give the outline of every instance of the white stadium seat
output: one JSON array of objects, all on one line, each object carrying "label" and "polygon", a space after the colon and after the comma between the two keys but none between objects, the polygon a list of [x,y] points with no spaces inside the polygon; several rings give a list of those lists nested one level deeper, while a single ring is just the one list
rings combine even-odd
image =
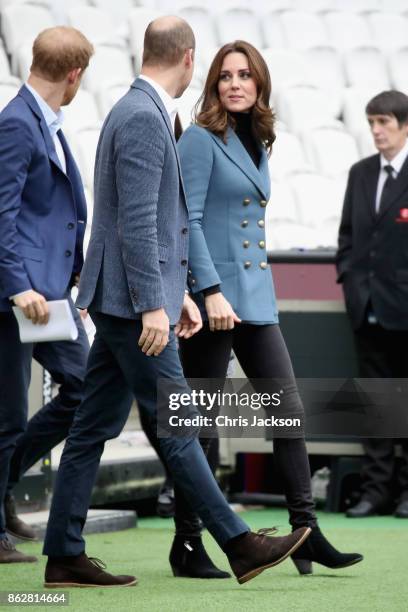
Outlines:
[{"label": "white stadium seat", "polygon": [[343,105],[343,119],[348,131],[354,134],[357,134],[367,129],[367,119],[365,111],[366,106],[370,99],[379,92],[377,88],[367,88],[351,87],[345,89],[343,93],[344,102]]},{"label": "white stadium seat", "polygon": [[315,82],[315,76],[312,71],[311,67],[301,53],[292,50],[264,49],[262,54],[268,66],[272,83],[272,90],[274,94],[289,86],[306,85],[313,85]]},{"label": "white stadium seat", "polygon": [[379,0],[379,9],[385,12],[386,11],[396,13],[403,13],[408,14],[408,9],[407,5],[406,0]]},{"label": "white stadium seat", "polygon": [[345,53],[343,59],[347,82],[349,86],[367,87],[380,90],[390,89],[390,82],[386,60],[384,56],[378,48],[374,47],[362,47],[355,48]]},{"label": "white stadium seat", "polygon": [[330,44],[325,24],[319,15],[307,12],[293,11],[289,11],[281,14],[281,21],[287,42],[290,48],[300,50],[304,50],[312,47],[323,46]]},{"label": "white stadium seat", "polygon": [[328,177],[336,177],[343,176],[348,170],[359,158],[359,152],[354,138],[349,134],[343,130],[330,128],[315,128],[304,133],[303,140],[304,144],[310,163],[316,168],[317,172]]},{"label": "white stadium seat", "polygon": [[87,69],[84,74],[83,83],[86,89],[95,93],[100,90],[111,84],[127,82],[130,85],[134,78],[133,70],[129,54],[123,48],[111,45],[99,45],[95,47],[95,53],[91,60]]},{"label": "white stadium seat", "polygon": [[[408,18],[398,14],[377,12],[379,13],[374,13],[367,18],[372,29],[375,42],[376,45],[386,52],[392,51],[402,47],[406,47],[408,42]],[[408,3],[407,5],[407,12],[408,10]]]},{"label": "white stadium seat", "polygon": [[6,7],[2,12],[1,19],[2,32],[4,40],[8,53],[13,55],[20,45],[32,43],[38,33],[44,29],[55,25],[53,18],[49,10],[43,7],[26,4],[17,3]]},{"label": "white stadium seat", "polygon": [[271,178],[275,180],[283,179],[287,175],[296,171],[304,171],[310,169],[310,166],[306,159],[306,156],[302,144],[296,135],[284,130],[277,130],[276,135],[276,139],[273,145],[272,155],[269,159],[269,170]]},{"label": "white stadium seat", "polygon": [[127,81],[125,82],[112,84],[105,87],[98,91],[96,96],[101,113],[103,120],[110,111],[116,102],[126,94],[131,84]]},{"label": "white stadium seat", "polygon": [[71,132],[76,132],[85,129],[98,127],[99,128],[101,124],[101,118],[99,110],[94,97],[91,93],[83,89],[80,89],[71,103],[63,108],[64,118],[64,127]]},{"label": "white stadium seat", "polygon": [[333,6],[333,0],[293,0],[293,8],[299,11],[307,11],[317,13],[323,13],[327,11],[332,10]]},{"label": "white stadium seat", "polygon": [[100,129],[85,129],[80,131],[76,132],[75,137],[76,148],[78,157],[77,158],[85,186],[93,193],[94,169],[96,151],[100,133]]},{"label": "white stadium seat", "polygon": [[177,99],[177,107],[179,116],[183,129],[187,129],[192,122],[192,114],[195,107],[202,92],[202,89],[196,89],[189,87],[184,93],[181,98]]},{"label": "white stadium seat", "polygon": [[320,175],[312,173],[299,173],[289,177],[289,184],[294,193],[295,199],[299,213],[299,222],[311,228],[318,229],[325,221],[334,217],[339,216],[339,209],[341,209],[341,202],[339,206],[338,196],[333,191],[334,181]]},{"label": "white stadium seat", "polygon": [[389,56],[388,60],[390,77],[391,77],[391,82],[393,87],[406,93],[408,93],[408,46],[396,51]]},{"label": "white stadium seat", "polygon": [[1,38],[0,41],[0,79],[7,76],[11,75],[10,71],[10,67],[6,52],[2,43]]},{"label": "white stadium seat", "polygon": [[329,32],[330,41],[332,45],[341,50],[345,51],[356,47],[367,46],[371,46],[375,44],[367,21],[363,16],[348,12],[337,11],[328,13],[324,16]]},{"label": "white stadium seat", "polygon": [[20,84],[19,84],[13,79],[12,81],[6,78],[0,80],[0,111],[7,105],[10,100],[16,96],[20,88]]},{"label": "white stadium seat", "polygon": [[334,6],[334,10],[346,12],[352,12],[365,13],[374,11],[378,10],[379,6],[380,0],[335,0],[331,2]]},{"label": "white stadium seat", "polygon": [[96,7],[103,10],[109,14],[112,20],[112,22],[117,33],[124,38],[128,38],[129,34],[128,15],[135,4],[133,0],[92,0],[92,4]]},{"label": "white stadium seat", "polygon": [[77,6],[70,6],[67,10],[67,18],[70,25],[80,30],[94,45],[101,44],[107,44],[111,43],[124,44],[123,36],[118,33],[113,26],[111,17],[109,13],[101,9],[92,6],[81,5]]},{"label": "white stadium seat", "polygon": [[263,48],[282,49],[287,45],[285,34],[280,20],[279,13],[275,11],[270,11],[260,18],[260,25],[263,37]]},{"label": "white stadium seat", "polygon": [[237,8],[218,13],[215,18],[215,24],[218,34],[219,43],[222,45],[237,39],[242,39],[258,47],[260,46],[262,39],[260,28],[256,15],[251,9]]},{"label": "white stadium seat", "polygon": [[292,131],[299,133],[312,127],[323,126],[335,126],[339,123],[334,117],[333,110],[328,103],[326,92],[314,87],[301,86],[297,87],[289,87],[279,92],[277,99],[277,112],[279,119],[285,122]]},{"label": "white stadium seat", "polygon": [[313,83],[326,93],[328,102],[334,116],[340,116],[342,105],[342,91],[345,86],[345,76],[340,54],[332,47],[327,46],[325,47],[317,47],[306,50],[303,55],[313,76]]},{"label": "white stadium seat", "polygon": [[266,208],[265,220],[267,228],[277,221],[293,223],[299,223],[299,213],[297,209],[297,205],[295,199],[294,194],[286,181],[278,182],[280,181],[271,180],[271,194],[270,199]]}]

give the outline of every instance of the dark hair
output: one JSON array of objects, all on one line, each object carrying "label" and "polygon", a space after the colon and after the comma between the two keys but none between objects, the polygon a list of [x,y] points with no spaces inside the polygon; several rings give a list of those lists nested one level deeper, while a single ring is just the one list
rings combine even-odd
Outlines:
[{"label": "dark hair", "polygon": [[224,59],[228,54],[236,52],[244,54],[247,58],[250,71],[257,87],[257,99],[251,113],[252,131],[256,139],[265,146],[269,155],[272,150],[272,145],[276,137],[274,130],[275,116],[270,106],[271,82],[267,64],[257,49],[249,43],[241,40],[237,40],[222,47],[217,53],[210,67],[203,92],[195,108],[196,123],[216,134],[226,141],[226,134],[228,126],[235,128],[235,121],[222,105],[219,98],[218,87],[221,69]]},{"label": "dark hair", "polygon": [[144,40],[143,59],[143,65],[172,67],[177,65],[182,59],[187,49],[195,49],[195,39],[193,31],[189,24],[181,18],[175,17],[166,17],[156,19],[149,24],[145,32]]},{"label": "dark hair", "polygon": [[35,74],[52,82],[62,82],[70,71],[79,68],[83,71],[87,68],[90,59],[94,52],[94,48],[87,38],[79,31],[75,28],[64,26],[59,26],[46,29],[39,34],[34,41],[33,46],[33,57],[31,71]]},{"label": "dark hair", "polygon": [[366,115],[386,115],[395,116],[400,126],[404,124],[408,123],[408,96],[400,91],[394,90],[385,91],[377,95],[369,101],[366,107]]}]

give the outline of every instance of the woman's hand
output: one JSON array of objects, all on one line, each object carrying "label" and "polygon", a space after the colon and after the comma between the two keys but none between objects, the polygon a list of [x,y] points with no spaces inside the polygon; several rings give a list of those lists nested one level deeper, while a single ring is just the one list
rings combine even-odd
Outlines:
[{"label": "woman's hand", "polygon": [[240,323],[241,321],[234,311],[231,305],[225,298],[221,292],[212,294],[205,297],[205,305],[209,321],[209,326],[211,331],[222,330],[229,330],[233,329],[236,323]]}]

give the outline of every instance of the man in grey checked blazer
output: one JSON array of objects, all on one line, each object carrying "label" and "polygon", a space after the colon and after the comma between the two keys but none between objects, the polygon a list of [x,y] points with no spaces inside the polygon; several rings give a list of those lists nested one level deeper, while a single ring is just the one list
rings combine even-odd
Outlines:
[{"label": "man in grey checked blazer", "polygon": [[[142,74],[112,110],[104,123],[96,155],[94,215],[91,238],[81,280],[77,306],[89,309],[97,330],[88,363],[83,402],[78,410],[61,458],[43,551],[48,557],[44,586],[127,586],[137,583],[134,576],[113,576],[86,556],[82,532],[99,463],[105,441],[119,435],[127,419],[133,395],[152,420],[156,419],[157,378],[173,379],[182,391],[188,392],[177,352],[176,335],[191,336],[201,328],[201,318],[193,301],[185,294],[188,251],[188,215],[173,131],[174,99],[182,94],[193,76],[194,35],[187,23],[177,17],[163,17],[151,23],[146,30]],[[183,438],[171,437],[160,439],[161,449],[177,484],[229,558],[231,566],[238,579],[243,582],[282,560],[308,536],[307,530],[282,538],[251,534],[247,525],[231,511],[215,481],[196,436]]]}]

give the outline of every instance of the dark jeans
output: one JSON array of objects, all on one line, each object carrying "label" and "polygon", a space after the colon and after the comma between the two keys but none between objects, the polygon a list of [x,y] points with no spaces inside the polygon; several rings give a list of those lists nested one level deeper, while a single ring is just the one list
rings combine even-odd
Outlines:
[{"label": "dark jeans", "polygon": [[[408,438],[402,438],[397,440],[390,438],[369,438],[364,441],[365,458],[362,473],[362,498],[371,500],[374,504],[385,505],[391,500],[394,476],[400,490],[401,499],[408,499]],[[365,321],[362,327],[355,331],[354,335],[359,365],[359,373],[362,378],[408,378],[408,331],[388,330],[378,324],[372,325]],[[403,463],[400,469],[395,474],[395,458],[394,449],[395,443],[401,443],[403,455]]]},{"label": "dark jeans", "polygon": [[[75,411],[82,399],[82,385],[85,374],[89,345],[85,331],[78,313],[71,302],[71,307],[78,329],[79,335],[77,341],[65,341],[24,344],[20,342],[17,322],[12,312],[0,312],[0,497],[1,503],[0,534],[5,532],[3,505],[5,494],[10,491],[24,473],[28,469],[67,436]],[[54,381],[60,385],[58,394],[38,411],[27,423],[28,405],[28,390],[30,382],[32,357],[49,371]]]},{"label": "dark jeans", "polygon": [[[157,408],[157,382],[159,378],[171,379],[180,391],[188,392],[189,388],[183,377],[174,332],[171,331],[169,343],[158,357],[148,357],[139,349],[138,342],[142,329],[141,321],[122,319],[99,313],[92,313],[97,332],[90,352],[84,384],[83,401],[76,412],[73,424],[66,442],[58,471],[44,545],[44,554],[51,556],[72,556],[82,554],[85,545],[82,534],[100,459],[106,441],[119,435],[128,417],[133,397],[137,399],[140,409],[148,411],[152,422],[156,422]],[[234,537],[248,531],[248,527],[228,506],[214,479],[196,436],[160,438],[160,447],[164,458],[173,474],[174,481],[180,486],[184,495],[221,547]]]},{"label": "dark jeans", "polygon": [[[180,340],[180,356],[186,378],[225,378],[232,349],[248,379],[283,379],[298,394],[292,366],[285,343],[278,325],[261,325],[239,324],[233,330],[210,332],[207,322],[199,333],[187,340]],[[316,520],[311,492],[310,469],[304,438],[274,438],[274,454],[277,468],[282,476],[288,506],[290,521],[293,528],[316,525]],[[176,487],[176,511],[175,520],[177,533],[184,536],[198,535],[200,531],[200,523]],[[202,438],[201,442],[206,452],[211,440]],[[304,411],[299,397],[299,411]]]}]

